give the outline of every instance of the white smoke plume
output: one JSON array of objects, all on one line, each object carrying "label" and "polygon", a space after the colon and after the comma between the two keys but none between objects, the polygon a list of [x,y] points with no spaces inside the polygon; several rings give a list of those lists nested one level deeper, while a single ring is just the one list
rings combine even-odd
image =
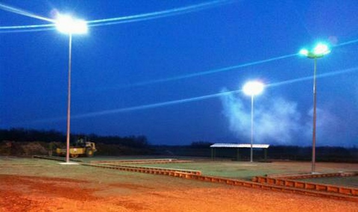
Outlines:
[{"label": "white smoke plume", "polygon": [[[310,146],[312,142],[312,110],[303,117],[297,107],[297,103],[289,101],[279,97],[278,98],[264,99],[260,97],[256,97],[254,107],[254,143],[260,143],[288,145]],[[251,99],[243,96],[231,93],[222,96],[223,114],[228,118],[230,129],[242,142],[247,141],[246,143],[250,143],[251,129]],[[335,138],[340,122],[339,118],[327,110],[317,108],[317,137],[322,143],[318,144],[319,146],[332,145],[338,145]],[[225,88],[223,92],[227,91]]]},{"label": "white smoke plume", "polygon": [[[317,130],[316,135],[316,145],[321,146],[340,146],[345,144],[350,138],[346,136],[347,132],[351,129],[344,124],[339,117],[332,113],[327,109],[317,108],[317,117],[316,126]],[[309,129],[305,131],[307,137],[312,137],[312,128],[313,124],[312,120],[313,116],[313,109],[311,109],[308,114],[310,121],[306,123],[305,129]]]}]

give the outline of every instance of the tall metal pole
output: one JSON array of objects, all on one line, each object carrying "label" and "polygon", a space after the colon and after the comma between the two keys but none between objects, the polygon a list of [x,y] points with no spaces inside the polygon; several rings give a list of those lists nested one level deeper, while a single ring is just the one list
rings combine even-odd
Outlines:
[{"label": "tall metal pole", "polygon": [[316,156],[315,155],[316,137],[316,94],[317,96],[316,87],[316,81],[317,63],[317,58],[314,58],[314,66],[313,83],[313,126],[312,143],[312,166],[311,173],[314,173],[315,171],[315,160]]},{"label": "tall metal pole", "polygon": [[253,148],[254,132],[254,95],[251,95],[251,142],[250,157],[250,162],[253,162]]},{"label": "tall metal pole", "polygon": [[66,163],[69,163],[70,147],[70,119],[71,101],[71,69],[72,61],[71,63],[72,57],[72,35],[73,34],[69,33],[69,59],[68,66],[69,64],[68,73],[68,98],[67,117],[67,133],[66,144],[67,148],[66,149]]}]

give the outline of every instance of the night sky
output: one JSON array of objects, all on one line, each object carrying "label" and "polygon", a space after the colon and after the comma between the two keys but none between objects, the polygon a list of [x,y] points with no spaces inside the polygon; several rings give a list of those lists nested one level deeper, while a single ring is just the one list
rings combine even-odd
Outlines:
[{"label": "night sky", "polygon": [[138,0],[125,1],[121,0],[1,0],[0,23],[0,129],[18,128],[66,131],[68,51],[68,36],[60,33],[53,26],[42,27],[53,23],[4,10],[4,4],[42,17],[53,19],[56,12],[71,14],[79,18],[89,21],[89,32],[85,35],[73,35],[72,64],[72,82],[71,133],[126,136],[135,135],[145,135],[151,144],[184,145],[197,141],[250,143],[250,117],[251,99],[240,91],[246,81],[257,79],[267,84],[264,93],[255,97],[255,143],[310,146],[312,142],[313,74],[313,60],[297,55],[302,47],[312,48],[319,41],[331,44],[331,53],[318,60],[317,73],[317,146],[358,146],[358,2],[354,0],[236,0],[231,1],[189,0],[158,1]]}]

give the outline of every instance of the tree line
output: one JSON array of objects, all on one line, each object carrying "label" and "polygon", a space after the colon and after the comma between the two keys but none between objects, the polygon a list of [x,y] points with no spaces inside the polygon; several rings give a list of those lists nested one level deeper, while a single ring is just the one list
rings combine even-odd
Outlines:
[{"label": "tree line", "polygon": [[[25,142],[32,142],[36,141],[47,142],[61,142],[66,140],[66,135],[60,131],[52,130],[41,130],[18,128],[14,128],[10,129],[0,129],[0,141]],[[71,134],[70,141],[76,141],[77,139],[85,137],[86,139],[97,143],[110,144],[115,144],[129,147],[138,148],[142,148],[147,147],[150,145],[145,135],[135,136],[127,136],[123,137],[117,136],[102,136],[94,134]]]}]

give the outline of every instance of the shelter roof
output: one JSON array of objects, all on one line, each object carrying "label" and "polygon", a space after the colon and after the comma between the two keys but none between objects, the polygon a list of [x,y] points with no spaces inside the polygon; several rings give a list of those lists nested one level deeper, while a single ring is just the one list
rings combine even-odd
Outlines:
[{"label": "shelter roof", "polygon": [[[216,148],[251,148],[251,144],[241,144],[225,143],[217,143],[213,144],[209,147]],[[263,148],[265,149],[269,147],[271,145],[267,144],[253,144],[252,147],[255,148]]]}]

